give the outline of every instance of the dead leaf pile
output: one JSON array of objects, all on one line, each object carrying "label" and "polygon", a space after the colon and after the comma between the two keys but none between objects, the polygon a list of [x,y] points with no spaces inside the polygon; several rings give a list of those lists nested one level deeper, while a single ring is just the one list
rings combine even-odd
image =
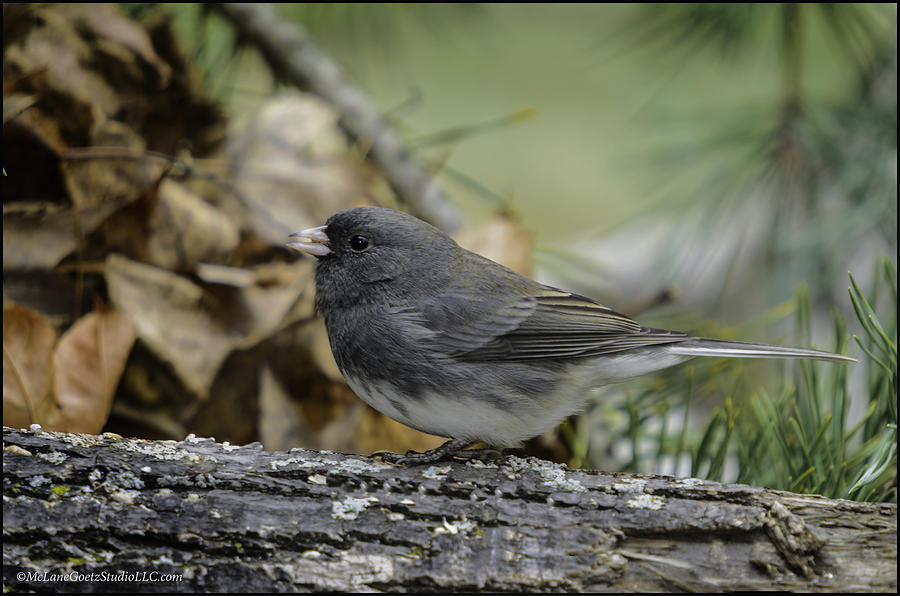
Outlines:
[{"label": "dead leaf pile", "polygon": [[4,4],[3,122],[4,424],[20,428],[36,422],[48,429],[97,433],[104,428],[124,435],[180,439],[188,432],[238,443],[260,440],[271,450],[302,446],[364,452],[380,449],[425,449],[441,441],[388,421],[353,397],[333,363],[322,323],[314,314],[313,263],[283,247],[288,233],[323,223],[331,213],[378,198],[391,201],[385,181],[368,167],[337,126],[338,113],[314,97],[294,91],[275,96],[239,126],[229,125],[219,109],[206,97],[179,50],[164,11],[139,24],[126,17],[116,5]]}]

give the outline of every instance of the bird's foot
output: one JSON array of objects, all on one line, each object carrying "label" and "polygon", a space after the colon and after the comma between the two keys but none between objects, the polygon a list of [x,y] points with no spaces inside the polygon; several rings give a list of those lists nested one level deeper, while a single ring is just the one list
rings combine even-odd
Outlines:
[{"label": "bird's foot", "polygon": [[475,442],[459,439],[451,439],[438,447],[421,453],[412,451],[402,454],[387,452],[377,452],[372,454],[373,457],[377,456],[384,462],[409,465],[417,465],[436,462],[454,457],[466,459],[496,459],[502,456],[501,452],[495,449],[488,448],[469,450],[464,449]]}]

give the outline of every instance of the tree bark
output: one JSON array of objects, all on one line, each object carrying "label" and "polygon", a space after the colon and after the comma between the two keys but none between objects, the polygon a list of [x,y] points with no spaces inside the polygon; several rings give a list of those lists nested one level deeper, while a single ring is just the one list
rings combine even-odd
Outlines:
[{"label": "tree bark", "polygon": [[420,466],[391,465],[359,456],[302,450],[268,453],[258,443],[239,447],[191,436],[181,442],[125,439],[113,434],[98,436],[4,429],[4,588],[15,591],[449,591],[730,591],[734,590],[897,591],[896,505],[863,503],[685,478],[615,474],[573,469],[540,460],[505,456],[493,462],[459,461]]}]

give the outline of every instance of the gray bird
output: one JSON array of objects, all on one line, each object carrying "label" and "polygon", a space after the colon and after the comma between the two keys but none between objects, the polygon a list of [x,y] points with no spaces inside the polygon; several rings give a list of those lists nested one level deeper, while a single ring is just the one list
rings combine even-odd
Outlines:
[{"label": "gray bird", "polygon": [[799,358],[852,363],[852,358],[818,350],[692,337],[677,331],[649,328],[584,296],[541,284],[461,247],[442,231],[408,214],[386,208],[358,207],[333,214],[325,225],[291,234],[288,246],[317,257],[315,280],[317,307],[324,319],[334,358],[352,390],[375,409],[415,429],[451,439],[442,446],[420,454],[388,454],[383,458],[400,463],[424,463],[444,458],[478,441],[500,447],[513,447],[548,430],[582,407],[589,389],[639,376],[699,356],[758,358]]}]

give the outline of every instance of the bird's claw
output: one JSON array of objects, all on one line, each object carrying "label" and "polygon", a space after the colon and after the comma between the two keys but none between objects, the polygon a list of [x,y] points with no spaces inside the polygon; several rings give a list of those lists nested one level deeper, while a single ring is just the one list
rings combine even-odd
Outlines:
[{"label": "bird's claw", "polygon": [[489,448],[470,450],[463,449],[472,442],[458,439],[452,439],[436,448],[423,452],[409,451],[403,455],[391,452],[377,452],[372,454],[373,457],[378,457],[384,462],[404,465],[416,465],[435,462],[454,457],[468,460],[475,459],[493,460],[503,456],[499,450]]}]

